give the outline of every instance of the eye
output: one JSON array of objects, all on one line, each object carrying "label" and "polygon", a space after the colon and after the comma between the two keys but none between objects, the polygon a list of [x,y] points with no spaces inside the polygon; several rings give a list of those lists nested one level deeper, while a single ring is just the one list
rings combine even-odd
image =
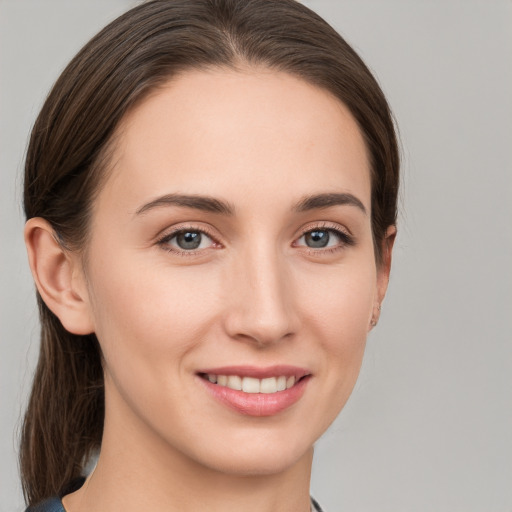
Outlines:
[{"label": "eye", "polygon": [[179,252],[190,252],[205,249],[214,246],[215,244],[214,240],[203,231],[196,229],[181,229],[183,230],[176,231],[163,237],[158,243],[166,249],[170,251]]},{"label": "eye", "polygon": [[305,245],[312,248],[323,248],[329,246],[330,242],[332,246],[332,238],[330,232],[326,230],[315,230],[307,233],[303,235]]},{"label": "eye", "polygon": [[339,230],[331,228],[315,228],[304,233],[297,241],[295,245],[307,247],[311,249],[322,249],[339,248],[348,245],[353,245],[354,241],[349,235]]}]

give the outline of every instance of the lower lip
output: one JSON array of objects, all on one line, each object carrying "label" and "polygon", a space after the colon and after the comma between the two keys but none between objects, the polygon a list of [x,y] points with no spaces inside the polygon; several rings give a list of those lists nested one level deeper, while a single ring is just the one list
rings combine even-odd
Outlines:
[{"label": "lower lip", "polygon": [[215,384],[203,378],[198,376],[198,378],[212,395],[219,401],[230,408],[242,414],[252,416],[270,416],[275,415],[288,408],[298,401],[304,393],[308,382],[310,378],[309,375],[303,378],[290,388],[285,390],[274,393],[247,393]]}]

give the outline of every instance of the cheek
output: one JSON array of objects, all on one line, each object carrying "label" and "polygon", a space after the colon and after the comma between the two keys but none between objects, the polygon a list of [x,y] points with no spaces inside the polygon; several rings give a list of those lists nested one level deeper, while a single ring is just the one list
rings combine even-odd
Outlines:
[{"label": "cheek", "polygon": [[340,288],[333,291],[333,295],[330,299],[330,312],[337,320],[328,350],[334,356],[341,358],[340,363],[344,365],[345,370],[350,373],[355,381],[359,370],[363,355],[374,303],[376,284],[376,275],[371,265],[366,267],[360,272],[349,277],[340,283]]},{"label": "cheek", "polygon": [[91,269],[91,276],[96,332],[103,353],[107,395],[110,411],[118,411],[117,416],[131,418],[133,413],[147,425],[155,421],[152,411],[161,411],[159,422],[172,425],[178,421],[177,414],[184,414],[189,405],[187,401],[181,401],[178,410],[173,397],[183,396],[184,391],[183,382],[188,372],[196,349],[206,338],[216,316],[214,295],[205,291],[210,286],[190,269],[174,269],[153,261],[149,264],[131,256],[124,260],[118,256],[115,265],[100,264]]},{"label": "cheek", "polygon": [[309,321],[323,333],[322,340],[329,352],[337,352],[348,348],[362,339],[366,338],[369,322],[371,318],[376,289],[376,268],[373,260],[363,255],[332,268],[319,268],[315,271],[311,271],[299,287],[303,291],[301,295],[304,306],[302,313],[309,317]]},{"label": "cheek", "polygon": [[321,394],[326,400],[314,405],[319,408],[325,407],[325,410],[319,411],[317,416],[325,418],[325,429],[338,414],[352,392],[359,373],[364,353],[369,324],[373,308],[376,286],[376,273],[373,260],[363,257],[352,265],[343,265],[323,278],[316,276],[319,286],[313,287],[314,291],[303,295],[303,304],[308,304],[303,311],[305,321],[304,325],[309,325],[315,332],[310,333],[314,340],[319,361],[318,372],[325,377]]},{"label": "cheek", "polygon": [[153,262],[148,265],[146,261],[131,257],[126,259],[118,258],[114,264],[102,263],[91,268],[92,300],[97,335],[103,350],[107,366],[120,365],[134,369],[146,365],[149,371],[153,371],[169,355],[173,361],[180,362],[179,357],[191,349],[201,340],[216,314],[214,295],[208,292],[209,286],[204,277],[192,271],[192,267],[179,269],[175,269]]}]

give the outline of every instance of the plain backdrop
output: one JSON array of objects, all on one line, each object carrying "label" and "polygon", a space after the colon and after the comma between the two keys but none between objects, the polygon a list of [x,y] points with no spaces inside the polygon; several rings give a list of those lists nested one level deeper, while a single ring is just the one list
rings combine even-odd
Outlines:
[{"label": "plain backdrop", "polygon": [[[404,159],[400,225],[389,293],[384,305],[380,324],[370,336],[362,372],[351,399],[336,422],[317,446],[311,492],[328,512],[512,512],[512,264],[512,2],[508,0],[310,0],[304,2],[326,18],[354,46],[378,78],[392,106],[400,128]],[[37,311],[22,238],[21,175],[28,133],[46,93],[66,63],[96,31],[135,2],[127,0],[0,0],[0,401],[0,512],[23,511],[16,455],[17,433],[38,351]]]}]

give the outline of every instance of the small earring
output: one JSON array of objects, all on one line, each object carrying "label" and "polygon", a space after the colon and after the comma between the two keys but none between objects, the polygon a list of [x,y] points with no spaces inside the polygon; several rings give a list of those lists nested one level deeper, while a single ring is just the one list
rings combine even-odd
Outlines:
[{"label": "small earring", "polygon": [[[372,328],[376,326],[377,324],[377,320],[375,316],[372,316],[372,318],[370,324],[370,325]],[[375,307],[380,314],[381,308],[381,306],[378,302]]]}]

